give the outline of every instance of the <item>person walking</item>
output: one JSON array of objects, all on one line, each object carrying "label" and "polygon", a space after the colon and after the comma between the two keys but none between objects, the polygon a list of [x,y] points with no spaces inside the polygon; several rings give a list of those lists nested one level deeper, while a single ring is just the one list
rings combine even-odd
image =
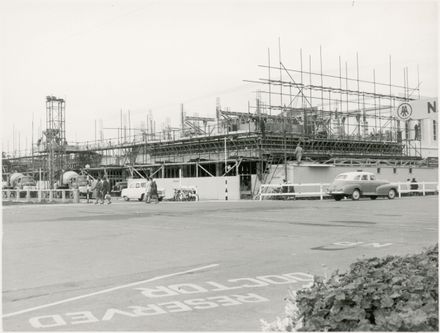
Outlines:
[{"label": "person walking", "polygon": [[106,176],[102,184],[102,203],[104,203],[104,200],[107,200],[106,204],[111,204],[110,187],[109,181],[108,180]]},{"label": "person walking", "polygon": [[300,145],[300,143],[298,143],[295,149],[294,153],[296,157],[297,162],[298,166],[301,162],[303,152],[303,148]]},{"label": "person walking", "polygon": [[102,204],[102,185],[103,187],[102,181],[99,177],[95,186],[96,196],[95,204],[99,204],[98,203]]},{"label": "person walking", "polygon": [[145,203],[150,203],[151,201],[151,181],[150,177],[147,177],[146,187],[145,192]]},{"label": "person walking", "polygon": [[151,180],[151,198],[154,199],[156,204],[159,202],[158,196],[157,185],[154,179],[152,177]]},{"label": "person walking", "polygon": [[91,181],[87,175],[86,191],[86,195],[87,203],[91,202],[90,201],[91,187]]}]

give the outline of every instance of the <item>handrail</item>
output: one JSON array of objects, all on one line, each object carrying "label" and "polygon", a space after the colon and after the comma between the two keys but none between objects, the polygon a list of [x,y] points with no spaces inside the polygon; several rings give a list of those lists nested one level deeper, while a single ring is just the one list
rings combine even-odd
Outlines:
[{"label": "handrail", "polygon": [[2,189],[2,201],[19,202],[41,202],[45,201],[52,202],[70,202],[79,203],[79,189]]}]

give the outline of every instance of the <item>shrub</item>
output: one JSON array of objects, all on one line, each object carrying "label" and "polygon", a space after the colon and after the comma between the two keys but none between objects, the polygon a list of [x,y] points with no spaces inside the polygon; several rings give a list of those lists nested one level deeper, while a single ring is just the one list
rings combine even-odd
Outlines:
[{"label": "shrub", "polygon": [[290,292],[286,308],[286,314],[285,318],[272,323],[263,322],[263,330],[278,331],[438,331],[438,244],[419,254],[404,256],[389,256],[382,258],[375,258],[360,260],[351,265],[349,271],[344,274],[340,274],[336,271],[328,280],[316,276],[313,285],[308,289]]}]

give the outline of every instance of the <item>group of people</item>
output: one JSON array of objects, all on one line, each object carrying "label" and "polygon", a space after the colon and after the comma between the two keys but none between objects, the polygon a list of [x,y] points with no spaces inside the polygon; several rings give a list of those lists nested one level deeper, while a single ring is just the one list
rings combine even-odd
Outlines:
[{"label": "group of people", "polygon": [[145,192],[145,203],[150,203],[153,201],[152,200],[157,204],[159,201],[157,186],[156,182],[155,181],[152,177],[147,177],[147,180]]},{"label": "group of people", "polygon": [[110,184],[107,178],[107,177],[102,178],[104,179],[98,178],[96,183],[94,187],[94,189],[96,192],[96,197],[95,204],[102,204],[106,203],[107,204],[111,204],[110,188]]}]

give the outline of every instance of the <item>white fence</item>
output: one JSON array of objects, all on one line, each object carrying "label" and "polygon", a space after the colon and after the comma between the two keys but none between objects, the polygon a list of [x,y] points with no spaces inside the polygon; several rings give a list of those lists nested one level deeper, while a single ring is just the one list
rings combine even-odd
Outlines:
[{"label": "white fence", "polygon": [[[294,199],[302,197],[305,198],[315,198],[319,197],[320,201],[331,196],[327,192],[327,190],[330,185],[329,183],[312,183],[308,184],[264,184],[260,185],[259,200],[263,200],[266,198],[286,200],[287,199]],[[438,182],[403,183],[395,183],[398,187],[398,193],[399,197],[406,195],[421,195],[425,196],[427,194],[438,194],[439,191]],[[417,185],[417,189],[411,189],[411,185]]]},{"label": "white fence", "polygon": [[79,191],[72,189],[59,189],[55,190],[45,189],[30,189],[24,190],[6,189],[2,189],[2,201],[5,202],[62,202],[69,203],[67,202],[79,203]]}]

